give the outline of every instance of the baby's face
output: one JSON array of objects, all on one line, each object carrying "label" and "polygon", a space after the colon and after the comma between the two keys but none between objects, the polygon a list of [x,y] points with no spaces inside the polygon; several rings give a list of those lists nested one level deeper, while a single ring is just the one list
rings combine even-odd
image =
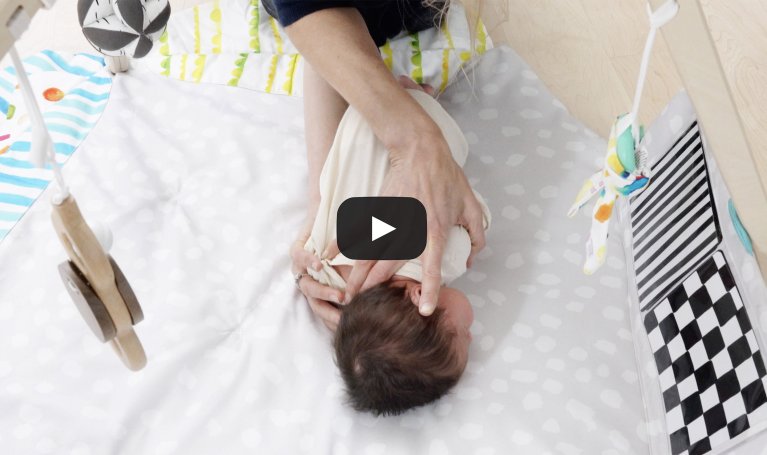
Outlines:
[{"label": "baby's face", "polygon": [[[474,319],[473,310],[467,297],[458,289],[446,287],[441,287],[436,307],[443,309],[445,321],[454,329],[456,335],[455,340],[457,352],[464,363],[468,358],[468,351],[472,338],[470,330],[471,325]],[[396,276],[392,279],[392,286],[405,286],[413,304],[417,306],[421,291],[421,283],[412,280],[408,278],[403,278]]]}]

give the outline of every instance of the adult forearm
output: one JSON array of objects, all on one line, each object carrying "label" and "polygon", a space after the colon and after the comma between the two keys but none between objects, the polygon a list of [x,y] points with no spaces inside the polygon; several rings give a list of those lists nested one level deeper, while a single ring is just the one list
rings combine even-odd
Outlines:
[{"label": "adult forearm", "polygon": [[304,74],[304,116],[308,171],[308,193],[311,205],[315,207],[320,203],[320,194],[319,181],[321,172],[333,142],[340,121],[348,106],[346,102],[321,76],[316,73],[311,65],[306,63]]},{"label": "adult forearm", "polygon": [[309,14],[286,28],[289,37],[317,73],[327,82],[368,121],[377,137],[394,153],[403,152],[420,136],[440,133],[438,128],[417,102],[405,92],[384,64],[360,14],[353,8],[331,8]]}]

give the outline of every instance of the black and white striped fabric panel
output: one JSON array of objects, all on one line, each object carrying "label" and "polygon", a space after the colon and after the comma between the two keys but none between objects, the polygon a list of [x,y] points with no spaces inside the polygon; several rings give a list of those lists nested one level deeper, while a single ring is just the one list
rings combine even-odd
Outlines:
[{"label": "black and white striped fabric panel", "polygon": [[709,257],[716,249],[722,238],[711,188],[703,145],[698,123],[694,122],[669,150],[652,166],[652,180],[647,190],[629,199],[634,264],[641,311],[646,311],[663,298],[682,279],[690,274],[700,262]]}]

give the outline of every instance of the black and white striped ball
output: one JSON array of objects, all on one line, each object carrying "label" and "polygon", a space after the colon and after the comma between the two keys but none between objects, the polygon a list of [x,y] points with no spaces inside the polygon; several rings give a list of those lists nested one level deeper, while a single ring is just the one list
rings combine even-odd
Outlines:
[{"label": "black and white striped ball", "polygon": [[78,0],[78,17],[85,36],[92,45],[103,54],[110,56],[120,56],[125,55],[136,58],[144,57],[151,49],[154,41],[160,37],[164,31],[170,16],[170,5],[168,0]]}]

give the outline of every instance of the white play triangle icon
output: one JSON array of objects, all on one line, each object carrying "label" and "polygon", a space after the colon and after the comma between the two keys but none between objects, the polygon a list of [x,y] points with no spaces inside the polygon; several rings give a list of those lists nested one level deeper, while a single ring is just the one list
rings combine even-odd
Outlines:
[{"label": "white play triangle icon", "polygon": [[390,233],[397,229],[373,216],[371,216],[371,241],[374,241]]}]

